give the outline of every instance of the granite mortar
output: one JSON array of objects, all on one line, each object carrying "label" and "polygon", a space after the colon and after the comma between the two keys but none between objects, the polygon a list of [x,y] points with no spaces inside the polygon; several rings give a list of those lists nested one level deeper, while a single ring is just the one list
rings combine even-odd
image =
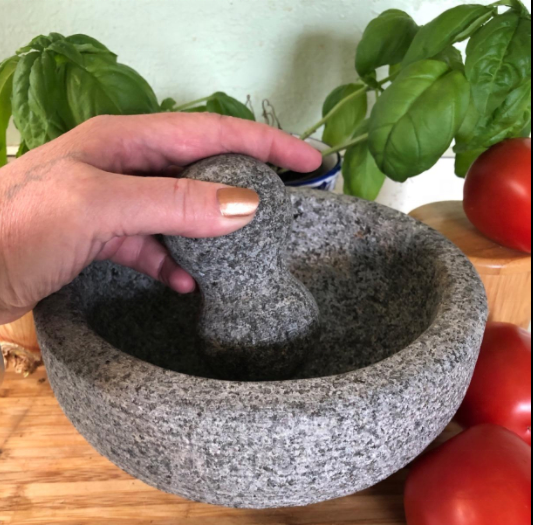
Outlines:
[{"label": "granite mortar", "polygon": [[395,211],[370,202],[319,192],[297,190],[291,193],[295,219],[285,256],[290,270],[313,293],[320,310],[322,330],[317,339],[318,351],[310,353],[292,380],[273,382],[236,382],[219,380],[198,351],[200,344],[195,322],[202,308],[200,296],[180,297],[148,278],[108,262],[94,264],[71,285],[41,303],[36,310],[36,323],[51,384],[66,415],[96,450],[130,474],[159,489],[196,501],[232,507],[260,509],[307,505],[353,494],[376,484],[410,463],[443,431],[462,402],[476,365],[487,316],[487,305],[483,285],[465,255],[436,232]]}]

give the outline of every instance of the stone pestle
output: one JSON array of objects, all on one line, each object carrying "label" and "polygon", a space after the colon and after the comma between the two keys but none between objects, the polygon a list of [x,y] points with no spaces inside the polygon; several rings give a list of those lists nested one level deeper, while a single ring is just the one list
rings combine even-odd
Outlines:
[{"label": "stone pestle", "polygon": [[313,296],[290,272],[284,260],[284,251],[289,238],[294,212],[286,187],[276,173],[263,163],[251,158],[239,155],[224,155],[204,160],[188,168],[183,174],[184,178],[225,184],[230,186],[253,189],[259,194],[261,202],[254,221],[241,230],[225,237],[206,239],[194,239],[166,236],[164,241],[176,262],[196,279],[203,295],[203,306],[198,325],[201,347],[212,369],[220,379],[236,381],[273,381],[290,379],[312,351],[319,331],[319,309]]}]

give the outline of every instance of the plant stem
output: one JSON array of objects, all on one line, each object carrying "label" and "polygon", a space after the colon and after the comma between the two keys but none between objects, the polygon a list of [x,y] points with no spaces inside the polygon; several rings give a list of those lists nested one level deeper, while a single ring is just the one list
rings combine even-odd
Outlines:
[{"label": "plant stem", "polygon": [[208,96],[185,104],[177,107],[172,110],[175,112],[179,112],[190,108],[200,104],[204,102],[207,102],[212,99],[212,96]]},{"label": "plant stem", "polygon": [[353,139],[348,142],[324,151],[322,154],[323,158],[328,156],[348,149],[360,143],[368,141],[369,137],[369,133],[362,135]]},{"label": "plant stem", "polygon": [[[368,86],[365,87],[342,100],[322,119],[313,126],[304,132],[300,139],[305,140],[311,136],[319,129],[323,126],[345,106],[348,102],[352,101],[366,93],[375,89]],[[386,84],[392,80],[392,76],[390,76],[380,82],[379,85],[382,86]]]},{"label": "plant stem", "polygon": [[322,119],[312,127],[305,131],[301,137],[302,140],[305,140],[311,136],[319,129],[327,123],[329,119],[333,117],[344,105],[353,100],[365,94],[369,91],[369,87],[365,87],[342,100]]}]

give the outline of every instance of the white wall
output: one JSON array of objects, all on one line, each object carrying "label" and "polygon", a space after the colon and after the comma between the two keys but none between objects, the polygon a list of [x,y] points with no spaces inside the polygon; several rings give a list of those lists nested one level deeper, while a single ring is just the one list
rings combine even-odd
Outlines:
[{"label": "white wall", "polygon": [[[268,97],[276,107],[284,128],[298,133],[318,119],[324,98],[335,86],[355,79],[354,63],[355,49],[368,22],[382,11],[393,7],[408,10],[421,25],[446,9],[473,0],[90,0],[1,0],[0,5],[0,59],[4,59],[39,33],[59,32],[65,34],[86,33],[99,39],[119,55],[121,60],[141,72],[152,85],[161,99],[171,95],[182,103],[222,89],[243,100],[250,94],[257,112],[263,99]],[[405,199],[399,194],[423,192],[415,183],[398,189],[390,182],[383,198],[403,209]],[[9,138],[15,144],[18,136],[12,131]],[[392,193],[398,194],[393,198],[386,197]],[[487,5],[493,0],[481,0]]]}]

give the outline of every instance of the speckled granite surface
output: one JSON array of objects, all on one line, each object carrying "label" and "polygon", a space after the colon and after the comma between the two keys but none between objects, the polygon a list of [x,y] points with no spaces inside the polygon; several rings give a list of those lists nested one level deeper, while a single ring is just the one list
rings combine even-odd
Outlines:
[{"label": "speckled granite surface", "polygon": [[292,276],[282,255],[290,235],[294,213],[288,191],[276,173],[263,163],[248,157],[237,155],[225,155],[200,161],[182,174],[184,178],[209,182],[218,182],[232,186],[253,189],[259,194],[261,202],[254,220],[247,226],[231,235],[213,239],[191,239],[180,237],[166,237],[164,241],[178,264],[192,275],[198,283],[203,297],[198,326],[201,348],[213,373],[222,380],[279,380],[291,378],[313,349],[319,330],[319,312],[315,299],[303,285]]},{"label": "speckled granite surface", "polygon": [[35,314],[51,384],[67,416],[98,451],[129,473],[162,490],[194,500],[233,507],[266,508],[306,505],[355,493],[381,481],[409,463],[437,437],[452,418],[463,399],[477,360],[487,314],[484,288],[469,261],[439,234],[392,210],[360,200],[318,192],[297,191],[291,194],[296,217],[287,253],[289,268],[312,292],[320,308],[322,328],[317,351],[298,369],[292,381],[253,383],[214,380],[211,369],[197,355],[198,338],[194,328],[200,305],[199,297],[179,297],[144,277],[106,262],[94,265],[72,285],[40,304]]}]

